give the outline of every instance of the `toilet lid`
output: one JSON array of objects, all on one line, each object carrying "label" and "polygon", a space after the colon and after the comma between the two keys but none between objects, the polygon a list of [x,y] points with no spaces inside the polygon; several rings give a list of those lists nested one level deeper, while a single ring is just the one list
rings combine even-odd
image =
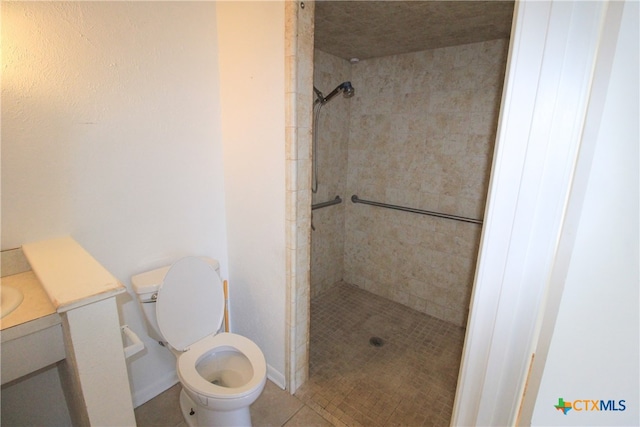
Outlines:
[{"label": "toilet lid", "polygon": [[222,322],[224,311],[224,297],[223,286],[217,272],[205,261],[196,257],[186,257],[174,263],[166,274],[158,291],[156,310],[159,329],[166,340],[176,350],[183,351],[192,344],[207,336],[217,332]]}]

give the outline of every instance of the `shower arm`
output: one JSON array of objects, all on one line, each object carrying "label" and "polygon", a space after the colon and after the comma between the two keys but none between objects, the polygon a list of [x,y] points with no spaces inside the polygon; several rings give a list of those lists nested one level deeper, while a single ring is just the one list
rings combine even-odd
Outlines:
[{"label": "shower arm", "polygon": [[320,104],[322,105],[330,101],[337,94],[342,92],[346,98],[353,96],[354,91],[352,86],[350,82],[344,82],[339,85],[325,97],[323,95],[314,85],[313,89],[316,94],[317,98],[315,102],[316,104]]},{"label": "shower arm", "polygon": [[351,86],[351,82],[343,82],[337,86],[334,90],[332,90],[330,94],[326,96],[322,99],[322,103],[325,104],[332,98],[338,94],[342,92],[345,98],[351,98],[354,93],[353,86]]},{"label": "shower arm", "polygon": [[322,102],[325,103],[326,103],[337,94],[344,89],[342,87],[341,85],[337,87],[325,97],[324,97]]},{"label": "shower arm", "polygon": [[346,89],[343,82],[343,84],[342,84],[338,86],[337,87],[325,97],[321,100],[324,105],[326,103],[336,95],[341,92],[345,92]]}]

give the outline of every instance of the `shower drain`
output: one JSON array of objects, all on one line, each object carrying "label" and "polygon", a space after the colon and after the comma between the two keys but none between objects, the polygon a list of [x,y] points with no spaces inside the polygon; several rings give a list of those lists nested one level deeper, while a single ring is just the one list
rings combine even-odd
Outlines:
[{"label": "shower drain", "polygon": [[382,338],[376,337],[374,336],[369,339],[370,346],[371,345],[375,347],[381,347],[384,345],[384,341]]}]

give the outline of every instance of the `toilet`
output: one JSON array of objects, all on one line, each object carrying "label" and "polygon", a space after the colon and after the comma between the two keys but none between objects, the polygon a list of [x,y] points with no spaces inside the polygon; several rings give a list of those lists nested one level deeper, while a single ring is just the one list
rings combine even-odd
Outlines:
[{"label": "toilet", "polygon": [[225,303],[223,287],[219,274],[219,263],[215,260],[203,257],[185,257],[170,266],[132,276],[132,285],[146,319],[150,336],[169,349],[177,358],[177,374],[183,388],[180,394],[180,405],[183,416],[188,426],[251,426],[249,406],[259,397],[266,383],[266,362],[262,352],[256,344],[247,338],[236,334],[223,332],[224,307]]}]

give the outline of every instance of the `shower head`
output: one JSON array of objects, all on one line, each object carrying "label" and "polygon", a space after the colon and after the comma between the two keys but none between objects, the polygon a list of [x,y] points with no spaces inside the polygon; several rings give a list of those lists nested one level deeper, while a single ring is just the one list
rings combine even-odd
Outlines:
[{"label": "shower head", "polygon": [[347,81],[347,82],[342,83],[343,90],[343,94],[345,98],[349,98],[355,95],[355,90],[352,85],[351,82]]},{"label": "shower head", "polygon": [[[321,103],[324,104],[326,103],[336,95],[341,92],[342,92],[345,98],[350,98],[355,94],[355,90],[350,82],[346,81],[337,86],[334,90],[325,97],[320,100]],[[318,93],[317,88],[315,93]]]}]

